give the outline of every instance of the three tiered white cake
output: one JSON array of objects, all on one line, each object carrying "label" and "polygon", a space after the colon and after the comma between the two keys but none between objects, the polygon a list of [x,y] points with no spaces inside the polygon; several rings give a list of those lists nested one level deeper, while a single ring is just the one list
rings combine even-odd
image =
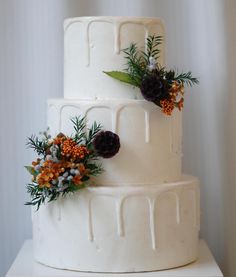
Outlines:
[{"label": "three tiered white cake", "polygon": [[[181,165],[182,121],[181,113],[177,110],[170,116],[165,116],[157,106],[143,99],[138,90],[108,77],[103,71],[124,68],[124,61],[119,52],[135,41],[139,47],[144,47],[146,38],[154,33],[164,36],[164,25],[159,19],[153,18],[119,17],[82,17],[65,20],[65,67],[64,78],[65,84],[64,99],[52,99],[48,101],[48,124],[53,134],[63,133],[70,134],[72,130],[68,123],[70,118],[80,115],[85,116],[89,124],[95,120],[101,123],[105,128],[119,134],[121,146],[119,153],[112,159],[103,161],[104,172],[96,180],[96,186],[91,186],[53,202],[41,206],[38,212],[33,213],[33,231],[35,260],[53,267],[73,270],[99,272],[130,272],[160,270],[184,265],[197,259],[198,251],[199,211],[199,183],[195,177],[182,175]],[[162,44],[160,63],[164,65],[164,44]]]}]

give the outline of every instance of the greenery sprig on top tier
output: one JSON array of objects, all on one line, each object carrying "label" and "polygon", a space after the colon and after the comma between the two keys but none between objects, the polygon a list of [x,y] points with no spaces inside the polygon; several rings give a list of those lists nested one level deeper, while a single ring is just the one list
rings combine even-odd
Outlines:
[{"label": "greenery sprig on top tier", "polygon": [[184,85],[188,85],[191,86],[198,83],[198,79],[192,76],[192,72],[182,73],[179,74],[173,70],[168,70],[159,64],[158,60],[160,56],[160,51],[159,47],[162,42],[162,36],[149,36],[146,41],[146,51],[138,50],[137,44],[133,43],[126,49],[122,50],[125,55],[126,65],[125,71],[104,71],[104,73],[113,78],[139,88],[145,100],[152,102],[161,107],[163,112],[167,115],[171,115],[172,111],[176,106],[180,111],[183,107],[184,95]]}]

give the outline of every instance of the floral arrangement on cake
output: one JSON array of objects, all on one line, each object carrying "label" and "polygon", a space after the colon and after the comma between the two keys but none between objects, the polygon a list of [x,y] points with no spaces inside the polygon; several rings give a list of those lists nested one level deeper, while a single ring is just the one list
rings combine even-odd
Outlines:
[{"label": "floral arrangement on cake", "polygon": [[158,63],[159,54],[160,54],[159,46],[162,42],[162,36],[148,36],[146,43],[146,51],[138,50],[137,44],[132,43],[129,48],[122,50],[125,55],[126,63],[127,67],[124,72],[122,71],[104,71],[104,73],[118,80],[139,88],[145,100],[152,102],[161,108],[164,114],[171,115],[174,108],[182,109],[184,100],[184,86],[189,85],[191,86],[198,83],[198,79],[192,76],[192,72],[182,73],[178,74],[176,71],[167,69]]},{"label": "floral arrangement on cake", "polygon": [[27,185],[27,190],[31,197],[31,201],[27,202],[26,205],[35,205],[39,209],[40,205],[47,200],[49,202],[55,200],[61,195],[63,196],[76,191],[90,185],[91,176],[97,176],[103,172],[102,165],[98,161],[100,157],[107,158],[111,158],[119,151],[120,145],[119,136],[112,132],[101,130],[101,125],[94,122],[90,129],[86,130],[86,125],[85,118],[76,117],[71,120],[74,125],[74,129],[75,133],[70,137],[60,133],[53,139],[48,131],[41,133],[41,137],[34,136],[28,137],[27,146],[37,152],[38,158],[32,162],[32,166],[24,166],[32,176],[32,182]]}]

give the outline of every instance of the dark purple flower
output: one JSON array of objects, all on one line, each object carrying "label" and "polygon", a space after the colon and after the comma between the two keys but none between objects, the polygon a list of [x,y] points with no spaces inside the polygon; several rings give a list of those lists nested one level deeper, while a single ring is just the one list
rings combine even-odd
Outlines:
[{"label": "dark purple flower", "polygon": [[95,152],[100,156],[104,158],[110,158],[117,154],[120,148],[120,143],[119,136],[116,134],[110,131],[100,131],[95,137],[93,141],[93,144]]},{"label": "dark purple flower", "polygon": [[145,77],[144,78],[142,81],[140,88],[142,94],[145,100],[146,99],[148,101],[154,102],[155,104],[160,105],[160,101],[168,98],[169,96],[168,90],[168,86],[167,81],[162,78],[158,75],[157,74],[153,74]]}]

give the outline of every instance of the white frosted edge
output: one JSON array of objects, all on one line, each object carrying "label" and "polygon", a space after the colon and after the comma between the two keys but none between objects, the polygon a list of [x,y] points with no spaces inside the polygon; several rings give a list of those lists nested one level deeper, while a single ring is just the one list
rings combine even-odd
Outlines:
[{"label": "white frosted edge", "polygon": [[159,109],[160,111],[160,107],[151,102],[148,101],[143,99],[134,99],[116,98],[104,98],[100,97],[102,98],[92,99],[85,99],[73,98],[75,99],[60,98],[48,99],[47,102],[48,105],[55,104],[55,103],[64,105],[65,104],[71,104],[76,103],[87,104],[87,103],[91,105],[91,103],[102,105],[104,104],[104,100],[105,101],[115,102],[116,104],[120,103],[124,103],[130,104],[134,103],[139,104],[153,106],[153,109]]},{"label": "white frosted edge", "polygon": [[141,194],[148,189],[150,191],[150,195],[154,189],[156,192],[157,188],[161,190],[161,186],[166,192],[169,189],[174,189],[175,187],[184,186],[191,186],[193,183],[194,187],[196,183],[199,184],[199,181],[197,177],[189,175],[182,175],[179,180],[174,181],[160,184],[149,184],[151,185],[145,184],[138,184],[137,186],[128,184],[127,186],[121,186],[123,187],[115,186],[117,187],[111,186],[90,186],[87,188],[89,191],[103,194],[105,193],[110,194],[117,194],[121,193],[125,190],[126,194],[127,193],[131,192],[136,194],[141,193]]},{"label": "white frosted edge", "polygon": [[142,17],[122,16],[85,16],[83,17],[78,17],[68,18],[64,20],[64,30],[65,30],[72,24],[76,22],[85,22],[98,21],[103,20],[101,21],[116,22],[132,22],[141,21],[145,23],[146,24],[152,23],[153,24],[157,23],[157,24],[161,25],[164,30],[164,23],[162,19],[154,17]]}]

